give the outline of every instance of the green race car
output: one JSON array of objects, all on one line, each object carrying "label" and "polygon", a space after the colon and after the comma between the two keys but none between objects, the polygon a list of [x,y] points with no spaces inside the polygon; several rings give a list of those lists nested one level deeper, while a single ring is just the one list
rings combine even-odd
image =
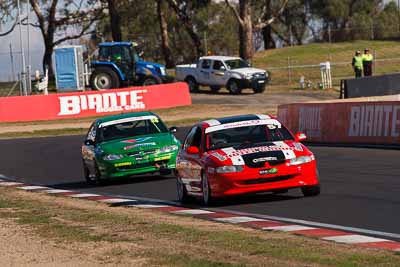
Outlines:
[{"label": "green race car", "polygon": [[95,184],[104,179],[128,176],[137,174],[152,173],[158,172],[162,175],[171,173],[175,168],[176,156],[180,147],[180,143],[173,134],[177,129],[174,127],[168,129],[159,117],[153,113],[149,112],[138,112],[104,117],[94,121],[89,130],[82,146],[82,154],[84,175],[88,184]]}]

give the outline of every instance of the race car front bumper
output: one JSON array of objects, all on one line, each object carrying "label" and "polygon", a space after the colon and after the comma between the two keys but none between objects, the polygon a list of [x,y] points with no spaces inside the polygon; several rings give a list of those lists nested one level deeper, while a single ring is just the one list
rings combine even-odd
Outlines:
[{"label": "race car front bumper", "polygon": [[277,167],[277,172],[273,174],[259,174],[268,169],[251,168],[245,167],[242,172],[221,174],[214,173],[212,174],[208,174],[208,177],[213,197],[221,197],[242,194],[280,190],[307,186],[311,186],[319,184],[315,161],[297,166],[286,166]]},{"label": "race car front bumper", "polygon": [[149,158],[141,160],[125,159],[120,160],[111,162],[103,161],[99,164],[99,168],[101,175],[104,179],[111,178],[123,177],[132,175],[150,173],[154,173],[158,172],[162,174],[166,173],[170,173],[176,166],[176,153],[166,153],[149,157]]}]

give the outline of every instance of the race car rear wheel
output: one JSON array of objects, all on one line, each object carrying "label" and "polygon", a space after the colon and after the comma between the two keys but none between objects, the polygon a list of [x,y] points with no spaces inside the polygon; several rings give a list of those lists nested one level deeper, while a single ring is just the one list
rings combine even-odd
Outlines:
[{"label": "race car rear wheel", "polygon": [[177,186],[177,190],[178,198],[181,203],[185,203],[188,202],[188,194],[185,186],[179,177],[176,178]]},{"label": "race car rear wheel", "polygon": [[305,197],[309,197],[316,196],[320,194],[320,185],[318,184],[314,186],[306,186],[301,188],[302,192]]},{"label": "race car rear wheel", "polygon": [[213,203],[213,199],[211,195],[211,190],[207,176],[203,172],[202,174],[202,201],[205,206],[209,206]]},{"label": "race car rear wheel", "polygon": [[199,86],[196,80],[191,76],[190,76],[186,78],[185,81],[188,84],[190,92],[197,92],[199,90]]},{"label": "race car rear wheel", "polygon": [[237,80],[232,79],[232,80],[229,81],[227,85],[227,88],[230,93],[231,94],[235,94],[233,95],[239,94],[241,93],[241,89]]}]

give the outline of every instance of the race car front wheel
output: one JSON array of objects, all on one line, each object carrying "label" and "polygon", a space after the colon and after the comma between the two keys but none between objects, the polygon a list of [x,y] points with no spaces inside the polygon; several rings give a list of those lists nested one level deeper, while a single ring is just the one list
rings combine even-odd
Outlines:
[{"label": "race car front wheel", "polygon": [[181,180],[181,179],[177,177],[176,179],[177,183],[177,190],[178,198],[181,203],[185,203],[188,202],[188,194],[185,186]]},{"label": "race car front wheel", "polygon": [[314,186],[306,186],[301,188],[302,192],[305,197],[309,197],[316,196],[320,194],[320,184],[318,184]]},{"label": "race car front wheel", "polygon": [[211,195],[211,190],[207,176],[203,172],[202,177],[202,197],[202,201],[205,206],[209,206],[213,203],[213,199]]},{"label": "race car front wheel", "polygon": [[90,173],[89,169],[88,168],[84,162],[83,164],[83,170],[86,182],[90,185],[98,185],[100,182],[100,173],[98,169],[97,164],[95,166],[95,172],[94,174]]}]

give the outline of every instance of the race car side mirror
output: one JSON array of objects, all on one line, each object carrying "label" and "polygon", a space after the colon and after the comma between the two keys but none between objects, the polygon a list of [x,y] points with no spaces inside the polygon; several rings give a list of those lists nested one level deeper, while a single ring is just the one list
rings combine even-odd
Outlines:
[{"label": "race car side mirror", "polygon": [[306,134],[302,133],[303,132],[299,132],[295,134],[295,138],[297,142],[300,142],[306,140],[307,138]]},{"label": "race car side mirror", "polygon": [[170,130],[169,131],[172,133],[176,133],[177,131],[177,127],[172,127],[168,129]]},{"label": "race car side mirror", "polygon": [[189,154],[199,154],[199,148],[194,146],[191,146],[187,148],[186,152]]}]

